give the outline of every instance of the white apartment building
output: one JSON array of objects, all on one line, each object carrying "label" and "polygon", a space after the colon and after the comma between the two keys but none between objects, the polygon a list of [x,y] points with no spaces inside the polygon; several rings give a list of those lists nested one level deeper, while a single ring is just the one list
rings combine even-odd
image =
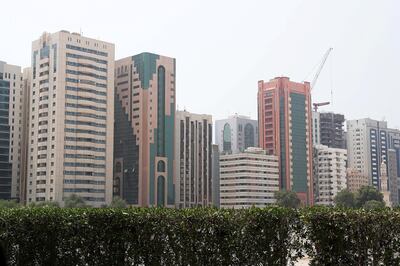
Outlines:
[{"label": "white apartment building", "polygon": [[333,205],[335,196],[343,189],[347,188],[346,177],[347,151],[344,149],[330,148],[323,145],[316,145],[314,148],[314,196],[315,204],[324,205]]},{"label": "white apartment building", "polygon": [[64,199],[72,194],[76,194],[84,199],[86,203],[92,206],[99,206],[110,203],[112,199],[113,165],[114,80],[114,44],[81,36],[80,34],[61,31],[53,34],[45,33],[37,40],[32,43],[32,63],[31,100],[29,130],[28,168],[27,187],[27,202],[54,201],[64,204]]},{"label": "white apartment building", "polygon": [[10,134],[9,157],[9,161],[11,164],[11,199],[18,199],[20,195],[20,182],[22,170],[21,152],[23,139],[22,141],[23,132],[25,129],[23,122],[25,115],[23,111],[24,106],[22,100],[26,97],[23,83],[21,67],[19,66],[8,64],[6,62],[0,61],[0,79],[8,81],[10,85],[9,96],[9,118]]},{"label": "white apartment building", "polygon": [[183,208],[201,206],[211,206],[212,204],[212,145],[212,115],[195,114],[184,111],[176,111],[175,132],[175,188],[176,208]]},{"label": "white apartment building", "polygon": [[244,152],[235,154],[220,154],[220,206],[227,208],[248,208],[252,206],[261,207],[277,202],[273,194],[279,190],[279,166],[278,157],[274,155],[267,155],[263,149],[259,148],[247,148]]}]

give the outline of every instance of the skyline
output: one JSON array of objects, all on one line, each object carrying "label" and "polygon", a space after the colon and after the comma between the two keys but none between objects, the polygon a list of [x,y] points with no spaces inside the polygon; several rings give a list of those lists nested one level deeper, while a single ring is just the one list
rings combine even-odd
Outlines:
[{"label": "skyline", "polygon": [[[393,1],[337,1],[323,4],[318,1],[286,1],[278,3],[253,2],[245,5],[225,1],[216,3],[208,1],[204,4],[173,1],[171,5],[160,1],[138,2],[126,4],[119,2],[111,7],[104,8],[107,2],[99,1],[95,7],[90,3],[72,1],[61,4],[56,8],[64,12],[40,12],[54,3],[47,1],[31,2],[26,0],[24,9],[16,13],[6,13],[3,17],[5,23],[14,27],[3,27],[3,36],[14,36],[2,45],[0,59],[8,63],[26,67],[30,65],[31,43],[45,31],[52,33],[63,29],[73,32],[82,32],[84,36],[114,43],[116,47],[116,59],[143,52],[153,52],[177,58],[177,107],[196,113],[212,114],[214,121],[237,113],[257,119],[257,106],[256,97],[258,80],[269,80],[277,76],[287,76],[293,81],[312,80],[316,65],[330,46],[334,48],[321,74],[313,93],[313,102],[331,101],[330,92],[333,88],[333,105],[320,109],[344,114],[347,120],[368,117],[379,120],[385,117],[391,128],[400,128],[400,119],[393,108],[396,104],[396,85],[387,77],[395,77],[400,67],[399,37],[395,34],[399,18],[395,18],[400,3]],[[7,10],[17,10],[17,3],[5,2],[3,7]],[[41,16],[41,20],[34,20],[37,13]],[[108,16],[112,22],[100,19]],[[375,102],[372,109],[370,102],[372,98]],[[357,104],[349,106],[349,102]]]}]

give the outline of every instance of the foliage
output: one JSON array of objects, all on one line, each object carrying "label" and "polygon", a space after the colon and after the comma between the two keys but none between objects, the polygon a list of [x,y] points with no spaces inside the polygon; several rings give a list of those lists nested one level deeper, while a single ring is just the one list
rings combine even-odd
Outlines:
[{"label": "foliage", "polygon": [[385,207],[385,203],[381,201],[371,200],[365,202],[363,208],[367,210],[380,209],[381,209]]},{"label": "foliage", "polygon": [[355,207],[355,197],[353,193],[347,189],[344,189],[337,193],[337,194],[334,199],[335,205],[339,207],[342,207],[351,208]]},{"label": "foliage", "polygon": [[79,196],[75,194],[70,195],[72,196],[66,197],[64,200],[66,209],[67,208],[81,208],[88,207],[83,199]]},{"label": "foliage", "polygon": [[296,260],[302,247],[300,214],[295,210],[275,207],[262,209],[254,208],[243,210],[221,210],[210,208],[187,209],[183,210],[156,208],[128,208],[122,209],[100,208],[83,209],[73,208],[34,208],[0,209],[0,238],[6,245],[11,265],[286,265]]},{"label": "foliage", "polygon": [[20,204],[15,200],[6,200],[0,199],[0,208],[16,208],[20,207]]},{"label": "foliage", "polygon": [[[11,265],[285,265],[292,264],[305,252],[311,258],[311,265],[400,265],[398,253],[400,249],[400,209],[349,209],[318,207],[298,209],[277,207],[259,208],[252,208],[244,210],[201,208],[180,210],[160,208],[33,208],[0,208],[0,241],[5,243]],[[378,202],[366,204],[382,204]]]},{"label": "foliage", "polygon": [[374,187],[370,186],[364,186],[360,188],[355,197],[356,205],[358,208],[363,207],[366,202],[369,201],[373,200],[381,202],[385,202],[383,200],[383,194]]},{"label": "foliage", "polygon": [[305,245],[307,252],[311,259],[311,265],[400,265],[400,258],[397,253],[400,249],[400,212],[392,210],[388,208],[371,210],[357,209],[317,208],[303,209],[302,220],[306,229],[306,238],[309,244]]},{"label": "foliage", "polygon": [[125,200],[117,196],[118,197],[114,197],[110,205],[110,207],[115,208],[126,208],[127,206],[127,204]]},{"label": "foliage", "polygon": [[52,201],[44,201],[42,202],[33,202],[28,205],[28,207],[51,207],[56,208],[60,207],[58,202]]},{"label": "foliage", "polygon": [[300,206],[301,202],[296,193],[292,191],[279,191],[275,192],[275,197],[277,201],[277,205],[284,207],[291,208],[297,208]]}]

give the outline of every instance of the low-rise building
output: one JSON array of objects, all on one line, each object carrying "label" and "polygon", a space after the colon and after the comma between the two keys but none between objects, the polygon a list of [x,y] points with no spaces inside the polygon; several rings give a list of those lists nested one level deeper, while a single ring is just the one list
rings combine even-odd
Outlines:
[{"label": "low-rise building", "polygon": [[277,155],[267,155],[265,150],[258,148],[247,148],[244,152],[235,154],[220,154],[220,206],[227,208],[247,208],[253,206],[262,207],[275,202],[274,193],[279,190],[279,164]]}]

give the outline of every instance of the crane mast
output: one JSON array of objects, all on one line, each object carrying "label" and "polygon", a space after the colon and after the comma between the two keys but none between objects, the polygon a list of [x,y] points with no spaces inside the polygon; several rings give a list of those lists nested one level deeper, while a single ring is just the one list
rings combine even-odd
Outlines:
[{"label": "crane mast", "polygon": [[318,68],[313,80],[312,81],[310,86],[312,90],[313,89],[323,68],[324,65],[330,53],[333,49],[334,48],[329,48],[324,55],[323,59],[322,59],[321,63]]}]

